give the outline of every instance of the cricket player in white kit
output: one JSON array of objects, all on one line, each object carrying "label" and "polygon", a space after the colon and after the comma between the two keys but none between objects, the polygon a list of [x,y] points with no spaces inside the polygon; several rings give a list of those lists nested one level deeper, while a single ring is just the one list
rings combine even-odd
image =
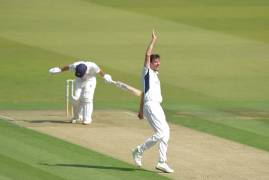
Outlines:
[{"label": "cricket player in white kit", "polygon": [[72,123],[76,123],[78,121],[82,121],[84,125],[92,123],[93,101],[94,93],[96,85],[96,74],[98,74],[102,77],[104,78],[105,82],[110,83],[112,82],[112,78],[109,74],[105,74],[95,63],[87,61],[79,61],[77,62],[72,63],[74,64],[67,65],[61,68],[59,67],[55,67],[50,69],[49,72],[52,74],[57,74],[64,71],[71,71],[75,72],[76,79],[75,82],[75,93],[72,97],[74,110],[74,116],[72,119]]},{"label": "cricket player in white kit", "polygon": [[147,120],[153,129],[155,133],[142,144],[133,149],[132,153],[134,161],[137,166],[142,166],[142,156],[143,152],[153,146],[157,143],[159,143],[159,161],[156,167],[156,169],[160,170],[167,173],[171,173],[175,171],[170,168],[166,162],[167,160],[167,154],[168,142],[170,134],[170,130],[163,110],[161,106],[162,98],[159,78],[158,77],[158,72],[160,65],[160,56],[157,54],[152,54],[152,51],[157,38],[154,31],[152,33],[152,39],[148,47],[146,52],[144,66],[142,74],[142,77],[144,92],[141,98],[140,108],[138,116],[141,120],[145,116]]}]

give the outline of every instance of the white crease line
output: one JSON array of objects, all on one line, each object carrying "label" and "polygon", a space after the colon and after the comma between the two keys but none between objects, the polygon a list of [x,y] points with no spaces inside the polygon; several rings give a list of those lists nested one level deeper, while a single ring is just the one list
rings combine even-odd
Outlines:
[{"label": "white crease line", "polygon": [[1,118],[5,119],[14,121],[16,120],[12,118],[7,116],[1,115],[0,114],[0,118]]},{"label": "white crease line", "polygon": [[130,112],[126,111],[124,111],[124,113],[134,117],[137,117],[135,113]]}]

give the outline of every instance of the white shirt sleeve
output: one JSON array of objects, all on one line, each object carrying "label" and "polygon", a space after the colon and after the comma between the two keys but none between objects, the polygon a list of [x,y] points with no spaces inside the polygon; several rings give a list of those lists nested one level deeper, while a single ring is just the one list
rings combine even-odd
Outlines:
[{"label": "white shirt sleeve", "polygon": [[143,77],[149,72],[150,68],[144,66],[142,71],[142,75]]},{"label": "white shirt sleeve", "polygon": [[142,88],[144,91],[145,94],[145,90],[146,84],[150,83],[149,82],[149,72],[150,68],[144,66],[142,70],[141,77],[141,82]]},{"label": "white shirt sleeve", "polygon": [[100,69],[98,65],[92,62],[87,62],[86,64],[89,71],[91,71],[87,73],[95,73],[95,74],[100,72]]}]

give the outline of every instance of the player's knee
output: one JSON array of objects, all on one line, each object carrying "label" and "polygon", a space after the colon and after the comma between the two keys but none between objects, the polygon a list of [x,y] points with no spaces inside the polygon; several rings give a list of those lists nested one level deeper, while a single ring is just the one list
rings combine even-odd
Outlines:
[{"label": "player's knee", "polygon": [[166,136],[165,133],[158,133],[154,134],[153,138],[152,136],[153,140],[154,140],[158,141],[162,139]]},{"label": "player's knee", "polygon": [[170,133],[169,132],[164,134],[166,135],[163,137],[163,140],[167,143],[169,141],[170,137]]},{"label": "player's knee", "polygon": [[166,144],[169,140],[170,136],[170,132],[168,131],[166,131],[164,132],[159,135],[159,139],[165,142]]},{"label": "player's knee", "polygon": [[157,133],[155,134],[151,137],[152,140],[157,142],[158,140],[159,142],[162,137],[161,134]]}]

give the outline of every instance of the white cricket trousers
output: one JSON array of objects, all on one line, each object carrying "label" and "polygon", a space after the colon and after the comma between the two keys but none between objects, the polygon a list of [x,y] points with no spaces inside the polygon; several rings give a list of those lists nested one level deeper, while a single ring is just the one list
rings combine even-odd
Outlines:
[{"label": "white cricket trousers", "polygon": [[155,133],[142,144],[140,150],[141,153],[155,145],[158,141],[159,143],[159,162],[166,162],[167,158],[167,153],[168,143],[170,135],[170,129],[166,120],[166,118],[163,110],[160,104],[161,103],[149,101],[144,104],[144,115],[149,123],[153,129]]},{"label": "white cricket trousers", "polygon": [[75,94],[73,99],[74,113],[74,119],[79,119],[85,121],[91,122],[92,120],[93,105],[93,101],[94,93],[96,85],[96,78],[94,77],[91,78],[86,80],[83,80],[79,78],[76,79],[75,84]]}]

